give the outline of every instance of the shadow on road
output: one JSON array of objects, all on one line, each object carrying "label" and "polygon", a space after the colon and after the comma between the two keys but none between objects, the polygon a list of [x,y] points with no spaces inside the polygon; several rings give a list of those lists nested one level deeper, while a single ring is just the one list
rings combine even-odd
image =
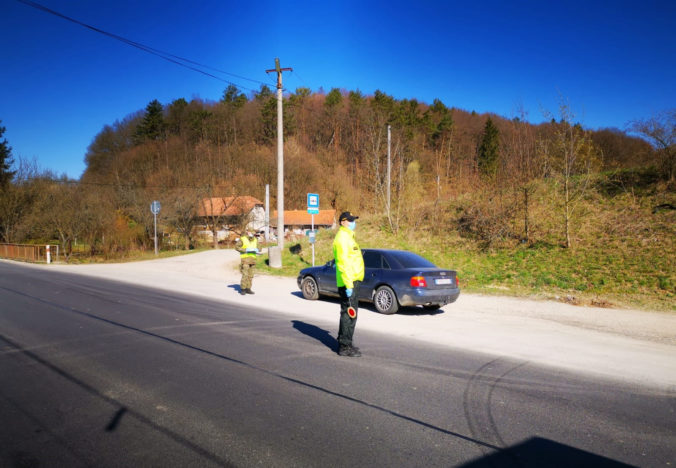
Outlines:
[{"label": "shadow on road", "polygon": [[476,460],[460,465],[460,468],[486,468],[503,467],[538,468],[542,467],[561,468],[575,467],[580,468],[627,468],[633,466],[573,447],[550,440],[538,437],[533,437],[519,444],[489,454]]},{"label": "shadow on road", "polygon": [[[397,313],[403,315],[437,315],[446,312],[441,308],[432,310],[419,307],[412,306],[410,307],[401,307]],[[372,303],[360,301],[359,308],[376,313],[379,313]],[[332,303],[339,305],[340,303],[340,298],[329,296],[321,296],[321,301]],[[290,294],[298,298],[305,300],[301,291],[294,291]],[[234,288],[234,285],[229,286]]]},{"label": "shadow on road", "polygon": [[314,325],[309,324],[298,320],[293,320],[292,322],[295,329],[304,334],[319,341],[333,351],[337,353],[338,347],[338,341],[327,331]]},{"label": "shadow on road", "polygon": [[235,292],[239,293],[241,290],[240,284],[229,284],[227,287],[234,290]]}]

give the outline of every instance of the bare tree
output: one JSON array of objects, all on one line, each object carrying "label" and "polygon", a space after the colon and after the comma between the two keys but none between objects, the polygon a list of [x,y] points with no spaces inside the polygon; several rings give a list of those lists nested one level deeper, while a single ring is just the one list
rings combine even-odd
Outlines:
[{"label": "bare tree", "polygon": [[48,235],[53,232],[58,235],[66,262],[70,261],[74,241],[83,234],[91,222],[91,206],[81,187],[62,179],[58,181],[54,181],[48,185],[38,201],[37,208],[44,232]]},{"label": "bare tree", "polygon": [[5,185],[0,186],[0,239],[8,243],[21,241],[21,237],[19,233],[22,224],[29,217],[35,195],[35,188],[36,184],[35,179],[38,175],[37,164],[35,160],[29,161],[19,157],[17,170],[16,170],[12,181],[8,181]]},{"label": "bare tree", "polygon": [[546,148],[550,151],[545,156],[561,178],[563,189],[564,232],[566,249],[571,247],[571,221],[578,199],[583,195],[587,188],[591,171],[600,163],[599,153],[591,139],[590,132],[583,129],[581,125],[572,123],[574,116],[568,103],[562,99],[559,108],[561,120],[554,124],[554,139],[551,145]]},{"label": "bare tree", "polygon": [[630,125],[630,130],[648,139],[657,149],[659,156],[661,154],[660,167],[663,177],[670,182],[673,182],[676,176],[676,109],[672,109],[661,113],[651,119],[633,121]]},{"label": "bare tree", "polygon": [[186,250],[189,250],[192,243],[192,232],[198,221],[197,217],[200,198],[196,189],[176,189],[170,196],[167,208],[167,220],[184,238],[184,246]]},{"label": "bare tree", "polygon": [[541,162],[537,157],[537,142],[532,125],[526,122],[526,112],[521,108],[518,116],[510,122],[510,130],[505,139],[506,156],[505,161],[505,177],[511,179],[512,184],[520,193],[522,197],[523,215],[523,226],[524,240],[529,243],[531,239],[530,224],[530,199],[534,190],[533,182],[542,175],[543,168]]}]

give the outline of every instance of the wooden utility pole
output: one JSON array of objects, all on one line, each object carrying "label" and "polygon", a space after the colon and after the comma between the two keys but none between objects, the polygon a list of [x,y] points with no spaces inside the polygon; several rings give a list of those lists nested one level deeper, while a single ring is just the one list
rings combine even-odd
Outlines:
[{"label": "wooden utility pole", "polygon": [[275,58],[275,68],[266,70],[266,73],[277,72],[277,142],[278,164],[277,201],[278,220],[277,223],[277,232],[278,246],[280,250],[280,255],[284,245],[284,184],[283,151],[283,121],[282,98],[283,87],[282,86],[282,71],[292,71],[292,68],[281,68],[279,58]]}]

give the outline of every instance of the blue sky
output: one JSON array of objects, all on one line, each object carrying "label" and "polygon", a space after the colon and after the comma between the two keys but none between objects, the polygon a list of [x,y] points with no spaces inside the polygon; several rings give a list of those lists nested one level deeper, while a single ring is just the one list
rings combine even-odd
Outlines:
[{"label": "blue sky", "polygon": [[[94,27],[148,46],[253,80],[213,73],[242,87],[247,94],[265,82],[274,88],[275,77],[265,73],[279,56],[282,67],[293,67],[294,72],[284,74],[284,87],[292,92],[298,87],[359,90],[368,95],[379,89],[399,99],[408,98],[430,103],[437,97],[448,106],[514,117],[522,107],[531,122],[545,121],[547,112],[557,117],[561,97],[568,101],[577,120],[588,128],[625,127],[629,121],[646,118],[676,106],[676,1],[515,1],[511,2],[395,1],[279,1],[233,2],[226,0],[35,0],[39,4]],[[1,0],[0,37],[2,64],[0,75],[0,119],[15,158],[36,159],[40,167],[78,179],[85,168],[85,151],[101,128],[143,108],[155,98],[165,105],[180,97],[218,101],[228,83],[176,65],[118,41],[15,0]]]}]

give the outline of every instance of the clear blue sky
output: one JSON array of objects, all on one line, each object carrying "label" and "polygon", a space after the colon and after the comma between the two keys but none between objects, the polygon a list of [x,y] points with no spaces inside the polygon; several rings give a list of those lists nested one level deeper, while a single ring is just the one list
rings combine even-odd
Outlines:
[{"label": "clear blue sky", "polygon": [[[676,107],[676,1],[460,1],[271,1],[237,2],[225,0],[34,0],[41,5],[109,33],[240,76],[275,85],[274,74],[264,74],[279,56],[282,67],[293,67],[293,72],[284,74],[284,87],[291,92],[298,88],[359,90],[368,95],[379,89],[399,99],[408,98],[430,103],[437,97],[448,106],[513,117],[522,106],[533,123],[546,120],[543,110],[557,116],[561,95],[569,102],[578,122],[589,128],[614,127],[624,129],[627,123]],[[0,118],[15,158],[37,159],[40,167],[78,179],[85,169],[84,156],[89,143],[104,126],[142,109],[155,98],[165,105],[180,97],[218,101],[228,83],[176,65],[118,41],[15,0],[1,0],[0,37],[2,64],[0,75]],[[243,87],[244,93],[259,88],[260,83],[214,73]]]}]

